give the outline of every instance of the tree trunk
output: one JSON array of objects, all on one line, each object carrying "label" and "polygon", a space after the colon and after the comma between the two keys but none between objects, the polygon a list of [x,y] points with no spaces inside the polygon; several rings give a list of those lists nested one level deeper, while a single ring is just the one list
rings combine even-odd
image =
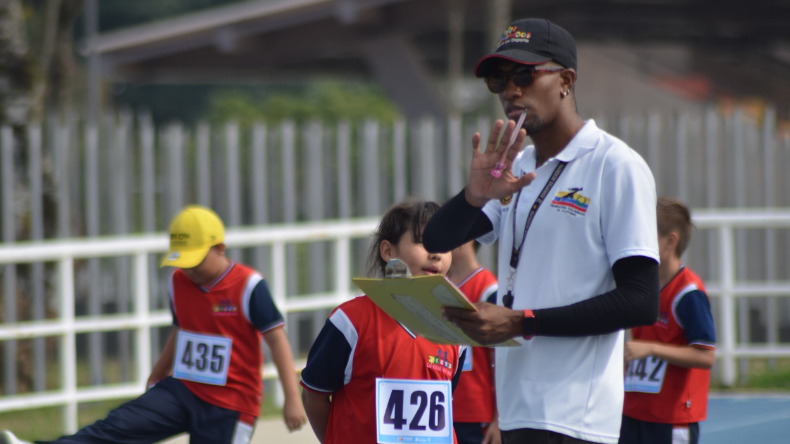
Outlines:
[{"label": "tree trunk", "polygon": [[15,126],[20,126],[28,122],[30,115],[33,78],[28,41],[25,31],[25,24],[20,0],[0,0],[0,123]]}]

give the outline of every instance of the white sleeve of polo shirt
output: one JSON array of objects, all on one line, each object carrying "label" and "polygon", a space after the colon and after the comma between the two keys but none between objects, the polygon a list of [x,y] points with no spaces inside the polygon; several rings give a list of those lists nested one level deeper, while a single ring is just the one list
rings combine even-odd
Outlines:
[{"label": "white sleeve of polo shirt", "polygon": [[601,190],[601,229],[610,267],[620,259],[633,256],[644,256],[659,260],[658,251],[656,209],[656,190],[653,175],[644,160],[633,150],[627,148],[610,153],[604,166]]},{"label": "white sleeve of polo shirt", "polygon": [[491,200],[483,206],[482,211],[489,219],[493,227],[492,231],[478,238],[477,241],[485,245],[492,245],[499,238],[500,222],[502,214],[502,206],[498,200]]}]

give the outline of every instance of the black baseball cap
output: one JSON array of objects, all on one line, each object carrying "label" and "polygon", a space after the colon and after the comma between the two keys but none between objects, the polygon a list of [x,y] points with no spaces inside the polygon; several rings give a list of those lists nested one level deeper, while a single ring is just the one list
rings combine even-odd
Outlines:
[{"label": "black baseball cap", "polygon": [[494,53],[483,57],[477,64],[474,70],[474,75],[480,79],[490,74],[498,59],[503,59],[526,65],[536,65],[549,61],[553,61],[566,68],[577,69],[577,58],[575,41],[569,32],[546,19],[524,19],[513,22],[505,31],[499,41]]}]

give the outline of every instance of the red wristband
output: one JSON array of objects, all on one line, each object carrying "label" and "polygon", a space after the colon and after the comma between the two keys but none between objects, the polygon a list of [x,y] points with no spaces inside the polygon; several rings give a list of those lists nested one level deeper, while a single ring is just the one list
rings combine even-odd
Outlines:
[{"label": "red wristband", "polygon": [[528,340],[532,339],[535,333],[535,318],[532,310],[528,310],[523,310],[522,329],[522,333],[523,339]]}]

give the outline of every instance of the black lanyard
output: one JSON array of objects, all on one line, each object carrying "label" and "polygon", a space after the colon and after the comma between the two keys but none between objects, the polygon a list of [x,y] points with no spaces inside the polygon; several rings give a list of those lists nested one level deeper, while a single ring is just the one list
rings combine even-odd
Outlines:
[{"label": "black lanyard", "polygon": [[508,284],[508,293],[503,297],[503,302],[506,307],[511,308],[513,303],[512,287],[515,273],[526,238],[529,229],[537,211],[554,185],[558,180],[568,163],[560,161],[554,170],[548,181],[539,194],[532,206],[525,222],[524,232],[521,241],[516,248],[516,227],[517,209],[521,193],[523,189],[519,191],[516,197],[513,210],[512,221],[512,228],[513,244],[511,252],[510,265],[510,278]]}]

